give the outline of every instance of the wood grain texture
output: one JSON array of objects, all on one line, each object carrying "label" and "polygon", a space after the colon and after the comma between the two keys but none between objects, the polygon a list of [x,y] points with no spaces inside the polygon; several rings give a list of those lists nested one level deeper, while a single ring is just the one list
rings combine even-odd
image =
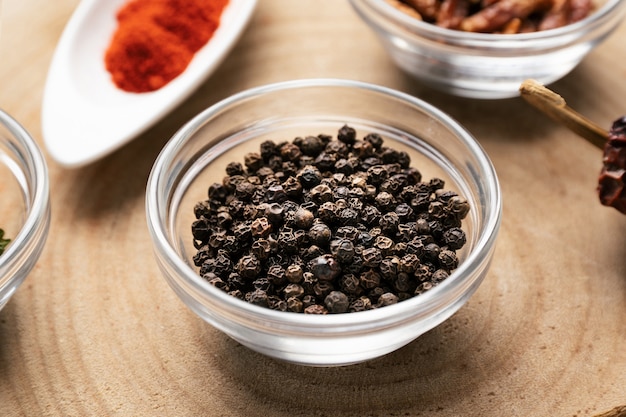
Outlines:
[{"label": "wood grain texture", "polygon": [[[406,76],[393,65],[375,38],[344,1],[315,0],[260,0],[255,16],[236,48],[210,79],[176,111],[124,148],[88,167],[66,170],[49,159],[53,216],[48,243],[35,269],[0,315],[0,416],[389,416],[592,416],[626,403],[626,256],[626,217],[599,204],[594,190],[601,165],[600,151],[518,99],[485,101],[457,98],[436,92]],[[310,77],[352,78],[388,86],[419,96],[446,111],[467,127],[478,139],[492,158],[501,180],[504,203],[503,224],[492,269],[480,289],[455,316],[399,351],[363,364],[339,368],[307,368],[275,361],[246,349],[194,316],[170,290],[155,265],[145,221],[144,189],[153,160],[173,132],[196,113],[220,99],[247,88],[271,82]],[[0,106],[14,116],[41,142],[40,119],[41,100],[47,69],[58,38],[77,0],[20,0],[3,4],[0,43]],[[626,61],[624,47],[624,25],[567,77],[551,86],[579,112],[606,127],[626,111]]]}]

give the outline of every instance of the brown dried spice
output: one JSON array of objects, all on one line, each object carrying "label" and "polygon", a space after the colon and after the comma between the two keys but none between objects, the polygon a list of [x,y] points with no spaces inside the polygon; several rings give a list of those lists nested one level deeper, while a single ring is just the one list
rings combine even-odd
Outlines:
[{"label": "brown dried spice", "polygon": [[564,26],[578,21],[588,16],[594,8],[592,0],[385,0],[391,5],[401,11],[415,18],[441,27],[471,32],[509,34],[548,30]]}]

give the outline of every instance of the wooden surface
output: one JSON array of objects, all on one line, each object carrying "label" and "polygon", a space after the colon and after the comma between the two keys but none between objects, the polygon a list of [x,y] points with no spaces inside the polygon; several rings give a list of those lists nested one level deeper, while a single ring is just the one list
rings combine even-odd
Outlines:
[{"label": "wooden surface", "polygon": [[[53,215],[48,243],[35,269],[0,315],[0,416],[266,416],[343,415],[366,416],[591,416],[626,403],[626,217],[599,204],[594,190],[601,163],[600,151],[537,112],[520,98],[497,101],[479,101],[452,97],[434,91],[404,75],[390,61],[375,37],[343,0],[259,0],[255,16],[234,52],[196,94],[154,128],[111,156],[78,170],[64,169],[49,159]],[[343,368],[307,368],[275,361],[244,348],[197,318],[177,298],[161,276],[154,261],[144,216],[144,190],[148,173],[159,150],[177,128],[203,108],[242,89],[276,81],[319,76],[357,79],[396,88],[427,100],[457,118],[478,138],[492,159],[501,180],[504,203],[503,224],[493,265],[484,283],[466,306],[448,321],[398,351],[371,362]],[[40,107],[47,70],[55,45],[78,0],[22,0],[4,2],[0,42],[0,106],[21,122],[41,143]],[[622,27],[572,73],[552,86],[578,111],[605,127],[626,111],[626,63],[624,42],[626,26]]]}]

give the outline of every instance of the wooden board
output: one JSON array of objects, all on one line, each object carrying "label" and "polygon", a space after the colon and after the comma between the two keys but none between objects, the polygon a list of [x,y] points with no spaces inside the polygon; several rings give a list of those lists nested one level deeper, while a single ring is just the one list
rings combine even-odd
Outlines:
[{"label": "wooden board", "polygon": [[[601,162],[600,151],[537,112],[521,99],[485,101],[456,98],[432,90],[403,74],[393,65],[372,32],[361,22],[346,1],[316,0],[261,0],[254,18],[234,51],[198,92],[156,126],[119,151],[82,169],[64,169],[49,159],[53,213],[48,245],[32,273],[0,315],[0,416],[292,416],[307,415],[402,416],[591,416],[626,403],[626,256],[626,217],[598,203],[594,189]],[[309,77],[337,77],[368,81],[411,93],[436,105],[464,124],[479,140],[493,160],[500,177],[504,201],[504,219],[494,262],[487,278],[473,298],[450,320],[398,351],[368,363],[342,368],[307,368],[278,362],[246,349],[194,316],[177,298],[161,277],[153,257],[144,214],[144,189],[153,160],[174,131],[202,109],[242,89],[271,82]],[[21,0],[3,3],[0,43],[0,104],[41,142],[40,109],[47,69],[58,38],[78,1]],[[570,74],[553,86],[571,106],[606,128],[626,111],[626,62],[624,25]]]}]

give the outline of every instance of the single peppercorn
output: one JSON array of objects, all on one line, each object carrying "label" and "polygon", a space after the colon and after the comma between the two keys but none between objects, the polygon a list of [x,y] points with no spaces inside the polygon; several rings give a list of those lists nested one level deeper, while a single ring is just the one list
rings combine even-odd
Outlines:
[{"label": "single peppercorn", "polygon": [[253,290],[255,291],[250,292],[245,295],[245,300],[250,303],[256,305],[264,307],[269,307],[268,296],[265,291],[258,289]]},{"label": "single peppercorn", "polygon": [[379,249],[374,247],[370,247],[363,250],[361,255],[363,259],[363,265],[367,267],[373,268],[378,267],[382,260],[382,255]]},{"label": "single peppercorn", "polygon": [[368,297],[362,296],[354,301],[350,304],[349,309],[352,312],[357,312],[370,310],[372,307],[371,301]]},{"label": "single peppercorn", "polygon": [[328,313],[327,309],[323,306],[316,304],[314,304],[309,306],[304,309],[304,314],[312,314],[323,315]]},{"label": "single peppercorn", "polygon": [[318,222],[313,224],[309,230],[308,235],[311,242],[316,245],[322,246],[326,246],[330,241],[332,234],[330,227],[324,223]]},{"label": "single peppercorn", "polygon": [[355,254],[355,248],[353,242],[347,239],[336,239],[330,242],[330,250],[332,255],[342,264],[350,264],[354,258]]},{"label": "single peppercorn", "polygon": [[300,285],[299,284],[291,283],[286,286],[283,290],[284,295],[288,299],[294,297],[292,298],[297,298],[299,299],[303,297],[305,292],[304,293],[304,288]]},{"label": "single peppercorn", "polygon": [[302,229],[309,229],[312,225],[315,218],[314,214],[310,211],[306,209],[301,207],[295,213],[294,217],[294,221],[296,226]]},{"label": "single peppercorn", "polygon": [[256,257],[249,255],[250,256],[245,256],[240,259],[237,265],[237,271],[242,277],[250,279],[251,278],[255,278],[261,270],[261,265],[259,261]]},{"label": "single peppercorn", "polygon": [[356,275],[352,274],[344,274],[339,281],[339,288],[346,293],[351,294],[355,294],[359,293],[362,289],[361,289],[359,280]]},{"label": "single peppercorn", "polygon": [[461,248],[465,245],[466,241],[466,236],[463,230],[457,227],[455,227],[445,231],[443,234],[443,238],[445,245],[447,245],[449,249],[453,250],[457,250]]},{"label": "single peppercorn", "polygon": [[283,219],[283,207],[277,203],[273,203],[266,206],[265,211],[265,215],[269,221],[273,224],[278,224],[282,223]]},{"label": "single peppercorn", "polygon": [[376,287],[380,285],[381,278],[379,274],[372,269],[368,269],[360,275],[359,279],[361,286],[365,289],[371,289]]},{"label": "single peppercorn", "polygon": [[310,262],[309,268],[312,273],[318,280],[325,281],[331,281],[337,277],[341,273],[341,268],[339,264],[331,254],[327,254],[318,257],[314,259]]},{"label": "single peppercorn", "polygon": [[386,292],[379,296],[378,299],[377,303],[377,307],[381,307],[399,303],[398,302],[398,296],[392,293],[388,292]]},{"label": "single peppercorn", "polygon": [[337,291],[332,291],[324,298],[324,303],[329,313],[344,313],[348,311],[349,305],[349,300],[347,296],[343,292]]},{"label": "single peppercorn", "polygon": [[356,139],[356,133],[355,129],[347,125],[343,125],[339,131],[337,136],[338,140],[344,143],[349,144],[354,144]]},{"label": "single peppercorn", "polygon": [[298,313],[302,313],[304,309],[302,300],[299,299],[294,297],[290,297],[292,298],[288,298],[286,302],[287,306],[287,311]]}]

